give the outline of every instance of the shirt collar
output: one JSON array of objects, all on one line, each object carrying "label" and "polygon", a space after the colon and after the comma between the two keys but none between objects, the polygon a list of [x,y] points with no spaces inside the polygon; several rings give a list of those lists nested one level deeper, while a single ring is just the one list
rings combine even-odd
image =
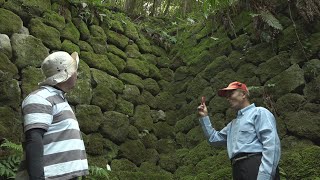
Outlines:
[{"label": "shirt collar", "polygon": [[46,89],[50,92],[54,92],[58,94],[62,97],[64,98],[64,94],[65,94],[63,91],[51,86],[40,86]]},{"label": "shirt collar", "polygon": [[240,115],[242,115],[248,110],[256,107],[254,103],[252,103],[252,104],[240,110],[239,110],[237,114]]}]

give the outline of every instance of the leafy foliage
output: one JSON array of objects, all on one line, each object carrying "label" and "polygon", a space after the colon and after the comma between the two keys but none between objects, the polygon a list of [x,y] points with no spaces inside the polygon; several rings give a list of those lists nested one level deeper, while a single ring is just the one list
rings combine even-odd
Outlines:
[{"label": "leafy foliage", "polygon": [[277,19],[268,11],[262,11],[260,15],[263,21],[267,23],[270,26],[275,29],[279,30],[283,30],[283,28],[281,24],[278,19]]},{"label": "leafy foliage", "polygon": [[108,170],[105,169],[100,167],[94,166],[89,166],[89,169],[90,177],[86,178],[90,180],[103,179],[108,180],[110,179]]},{"label": "leafy foliage", "polygon": [[18,167],[21,161],[22,151],[22,146],[9,141],[10,140],[5,139],[4,143],[0,145],[1,149],[3,148],[9,151],[9,155],[4,159],[0,160],[0,175],[1,177],[5,177],[8,179],[14,179],[14,177],[18,169]]}]

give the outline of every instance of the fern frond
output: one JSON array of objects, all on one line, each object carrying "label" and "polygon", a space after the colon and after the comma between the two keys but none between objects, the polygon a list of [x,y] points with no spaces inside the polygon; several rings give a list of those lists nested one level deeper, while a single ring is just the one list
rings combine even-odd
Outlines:
[{"label": "fern frond", "polygon": [[4,147],[14,150],[18,152],[22,152],[23,150],[22,145],[19,145],[9,141],[10,140],[5,139],[5,142],[4,143],[0,145],[0,147]]},{"label": "fern frond", "polygon": [[267,23],[270,26],[275,29],[279,30],[283,30],[283,28],[281,24],[278,19],[277,19],[268,11],[262,11],[260,14],[261,17],[263,21]]},{"label": "fern frond", "polygon": [[99,179],[104,179],[108,180],[110,179],[109,176],[108,170],[105,169],[97,166],[89,166],[89,171],[91,176],[94,177],[98,178]]}]

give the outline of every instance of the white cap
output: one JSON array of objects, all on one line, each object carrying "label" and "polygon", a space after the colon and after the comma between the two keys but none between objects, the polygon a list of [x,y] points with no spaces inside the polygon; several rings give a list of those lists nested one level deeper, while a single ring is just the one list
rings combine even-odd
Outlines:
[{"label": "white cap", "polygon": [[70,56],[67,52],[62,51],[58,51],[51,54],[43,60],[42,65],[41,64],[42,71],[46,78],[45,80],[39,83],[39,85],[49,85],[53,86],[59,83],[67,81],[75,72],[77,72],[79,61],[79,57],[77,52],[73,52]]}]

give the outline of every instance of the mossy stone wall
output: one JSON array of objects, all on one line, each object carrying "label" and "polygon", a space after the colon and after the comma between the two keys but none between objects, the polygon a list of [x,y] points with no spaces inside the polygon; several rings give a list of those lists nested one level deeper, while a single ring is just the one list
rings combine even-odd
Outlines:
[{"label": "mossy stone wall", "polygon": [[[193,25],[178,35],[178,42],[169,53],[146,37],[137,26],[122,14],[105,9],[106,16],[102,21],[96,18],[90,23],[78,17],[79,10],[74,7],[61,12],[61,7],[69,7],[59,1],[42,1],[32,0],[25,3],[21,0],[13,0],[0,3],[0,116],[0,136],[19,143],[21,135],[21,114],[20,109],[23,98],[38,87],[37,83],[44,79],[39,67],[44,58],[50,53],[59,50],[70,52],[77,51],[80,55],[80,62],[77,86],[66,96],[74,109],[82,131],[90,164],[105,167],[108,162],[112,170],[110,176],[119,179],[231,179],[231,167],[224,147],[211,147],[206,140],[199,125],[196,110],[201,96],[205,96],[214,128],[221,129],[235,116],[235,112],[229,108],[226,100],[216,95],[217,90],[225,86],[232,81],[243,81],[250,87],[252,102],[270,109],[275,114],[283,149],[280,165],[283,176],[289,179],[312,179],[320,176],[319,162],[320,126],[319,111],[320,105],[320,48],[319,29],[309,30],[300,17],[296,16],[297,28],[301,43],[307,46],[302,49],[296,38],[295,27],[284,12],[280,19],[285,28],[272,43],[258,42],[254,33],[252,20],[248,13],[242,13],[233,19],[235,26],[234,31],[226,30],[219,24],[209,19],[207,22]],[[314,21],[314,27],[320,27],[320,21]]]}]

